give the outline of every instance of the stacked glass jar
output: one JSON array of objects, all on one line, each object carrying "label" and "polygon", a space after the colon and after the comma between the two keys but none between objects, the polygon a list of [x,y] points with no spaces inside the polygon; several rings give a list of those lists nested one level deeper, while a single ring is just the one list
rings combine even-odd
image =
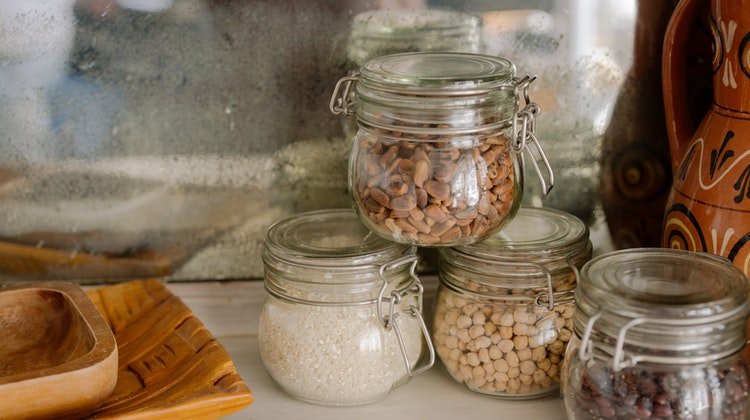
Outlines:
[{"label": "stacked glass jar", "polygon": [[[539,111],[526,92],[533,78],[516,79],[514,65],[501,58],[461,53],[412,53],[380,57],[367,62],[358,75],[345,77],[337,84],[330,106],[335,113],[350,113],[355,107],[359,129],[350,154],[348,179],[356,211],[328,210],[301,214],[274,224],[268,231],[263,255],[267,296],[260,319],[259,348],[266,370],[283,389],[301,400],[328,405],[353,405],[376,401],[434,363],[435,353],[422,316],[422,286],[415,273],[417,259],[414,245],[441,247],[472,244],[493,235],[517,213],[522,193],[522,153],[527,153],[546,187],[552,185],[552,173],[534,135],[534,119]],[[540,286],[545,292],[544,302],[554,314],[554,280]],[[543,167],[550,181],[543,180]],[[545,329],[544,344],[550,339]]]},{"label": "stacked glass jar", "polygon": [[378,235],[396,242],[422,246],[453,246],[473,243],[490,236],[511,219],[520,205],[523,186],[521,153],[527,152],[546,192],[553,186],[552,172],[533,132],[535,118],[540,109],[528,97],[528,88],[533,78],[516,78],[513,64],[502,58],[471,54],[447,53],[408,53],[380,57],[367,62],[358,75],[342,78],[337,85],[330,106],[333,113],[355,113],[359,128],[349,160],[349,187],[356,209],[365,225]]},{"label": "stacked glass jar", "polygon": [[574,304],[572,299],[577,280],[578,270],[591,256],[592,248],[586,225],[574,216],[556,210],[523,207],[513,221],[498,234],[478,244],[440,250],[439,277],[440,281],[433,323],[433,340],[440,358],[453,378],[473,391],[506,398],[525,399],[547,396],[557,392],[561,365],[566,346],[572,335]]}]

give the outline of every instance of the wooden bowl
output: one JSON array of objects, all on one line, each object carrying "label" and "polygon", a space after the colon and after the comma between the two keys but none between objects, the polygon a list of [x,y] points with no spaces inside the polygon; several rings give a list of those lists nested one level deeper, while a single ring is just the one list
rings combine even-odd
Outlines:
[{"label": "wooden bowl", "polygon": [[78,286],[63,282],[49,282],[23,285],[0,290],[0,397],[0,412],[4,418],[72,417],[85,415],[96,409],[112,392],[117,382],[118,362],[118,350],[111,330],[87,295]]}]

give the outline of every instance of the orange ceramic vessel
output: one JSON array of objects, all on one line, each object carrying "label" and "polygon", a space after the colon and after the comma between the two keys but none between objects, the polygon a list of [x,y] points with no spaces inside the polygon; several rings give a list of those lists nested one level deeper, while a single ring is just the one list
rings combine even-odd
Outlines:
[{"label": "orange ceramic vessel", "polygon": [[695,133],[691,128],[688,110],[685,62],[689,30],[703,9],[704,0],[682,0],[672,16],[665,39],[663,61],[663,84],[667,124],[674,176],[673,187],[668,201],[661,244],[666,247],[714,253],[728,258],[746,274],[750,272],[750,0],[710,0],[710,26],[713,38],[713,57],[712,61],[714,102]]}]

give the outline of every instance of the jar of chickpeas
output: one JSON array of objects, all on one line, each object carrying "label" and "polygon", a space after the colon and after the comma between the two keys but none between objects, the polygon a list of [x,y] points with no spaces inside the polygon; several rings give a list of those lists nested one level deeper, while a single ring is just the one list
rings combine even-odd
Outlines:
[{"label": "jar of chickpeas", "polygon": [[479,243],[462,247],[440,249],[439,268],[439,286],[433,322],[433,341],[440,359],[451,376],[458,382],[479,393],[511,399],[531,399],[555,394],[559,390],[560,370],[567,343],[572,335],[574,307],[573,296],[578,277],[578,269],[591,258],[592,247],[587,226],[575,216],[553,209],[522,207],[513,221],[500,232]]}]

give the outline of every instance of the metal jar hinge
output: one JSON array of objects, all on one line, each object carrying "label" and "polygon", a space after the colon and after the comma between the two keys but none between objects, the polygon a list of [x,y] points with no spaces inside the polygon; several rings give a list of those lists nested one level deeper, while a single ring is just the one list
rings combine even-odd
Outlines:
[{"label": "metal jar hinge", "polygon": [[329,103],[329,109],[334,115],[344,114],[348,116],[353,113],[353,109],[355,102],[355,94],[354,87],[359,78],[359,74],[354,74],[350,76],[342,77],[336,84]]},{"label": "metal jar hinge", "polygon": [[[540,264],[530,262],[528,263],[519,263],[517,264],[522,265],[528,264],[540,270],[546,276],[546,285],[547,289],[546,293],[539,294],[534,297],[534,302],[535,306],[547,306],[548,310],[552,311],[556,305],[571,303],[573,303],[572,290],[567,290],[559,292],[554,291],[552,275],[550,271],[547,268]],[[564,259],[573,272],[576,280],[576,284],[580,283],[580,276],[578,268],[568,258]]]},{"label": "metal jar hinge", "polygon": [[[512,131],[516,140],[513,145],[513,149],[516,154],[521,154],[526,151],[535,172],[539,179],[544,196],[548,195],[554,185],[554,174],[548,159],[542,147],[535,134],[536,128],[536,118],[540,111],[540,107],[534,102],[530,100],[529,93],[530,84],[538,77],[526,75],[522,78],[518,78],[514,79],[514,95],[515,99],[514,112],[514,118],[512,118]],[[520,97],[519,92],[522,93],[524,102],[523,109],[520,105]],[[544,167],[547,177],[543,175],[540,165]]]},{"label": "metal jar hinge", "polygon": [[[411,378],[431,368],[435,361],[435,352],[422,314],[423,296],[423,287],[415,272],[418,259],[416,255],[409,255],[391,262],[380,267],[379,274],[383,282],[376,305],[378,318],[386,330],[395,332],[407,372]],[[422,366],[412,368],[401,330],[397,321],[401,313],[406,314],[417,319],[427,346],[428,354],[428,361]],[[385,275],[386,270],[393,269],[406,264],[410,264],[410,281],[401,288],[394,289],[386,296],[389,282]],[[415,296],[417,303],[409,306],[401,312],[395,310],[403,299],[410,296]],[[388,309],[385,314],[382,307],[383,303],[388,304]]]}]

